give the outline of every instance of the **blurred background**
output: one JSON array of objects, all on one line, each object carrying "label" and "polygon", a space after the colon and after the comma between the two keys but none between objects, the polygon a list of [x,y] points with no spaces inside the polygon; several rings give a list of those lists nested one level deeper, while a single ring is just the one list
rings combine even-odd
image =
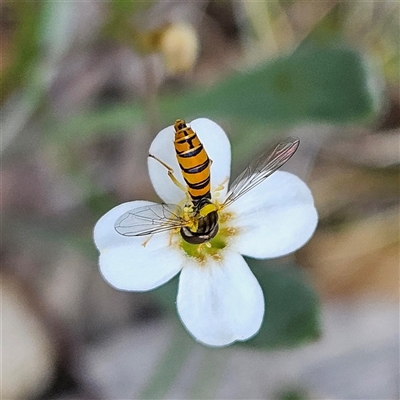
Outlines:
[{"label": "blurred background", "polygon": [[[399,3],[391,1],[347,2],[331,1],[127,1],[45,1],[0,2],[1,65],[2,327],[2,398],[7,399],[239,398],[248,399],[399,399],[399,180],[400,110],[399,87]],[[231,139],[233,156],[232,173],[235,177],[256,155],[285,136],[299,136],[302,146],[285,168],[301,177],[312,189],[320,217],[318,230],[305,248],[282,260],[248,261],[264,290],[267,314],[260,333],[250,341],[218,350],[197,344],[179,323],[175,305],[177,279],[149,293],[122,293],[105,284],[97,269],[97,252],[92,241],[92,228],[100,216],[120,202],[137,199],[158,201],[148,177],[146,160],[149,145],[158,132],[181,117],[188,121],[198,117],[209,117],[221,125]]]}]

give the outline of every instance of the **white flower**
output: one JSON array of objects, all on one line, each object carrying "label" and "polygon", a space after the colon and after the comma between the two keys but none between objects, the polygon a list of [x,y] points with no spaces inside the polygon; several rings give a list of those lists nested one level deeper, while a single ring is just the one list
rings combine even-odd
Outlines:
[{"label": "white flower", "polygon": [[[139,291],[148,291],[165,283],[180,272],[177,307],[180,318],[187,329],[198,341],[211,346],[221,346],[248,339],[256,334],[260,328],[264,314],[264,299],[261,287],[241,255],[257,258],[271,258],[283,256],[296,250],[305,244],[313,234],[317,223],[317,214],[310,191],[304,182],[290,173],[278,171],[219,213],[220,229],[216,237],[210,241],[211,246],[189,244],[183,240],[178,230],[157,233],[150,237],[128,237],[117,233],[114,226],[117,219],[126,212],[141,206],[155,204],[147,201],[133,201],[122,204],[107,212],[97,223],[94,230],[94,239],[100,254],[99,262],[102,275],[112,285],[120,290]],[[224,132],[215,122],[202,118],[193,121],[190,125],[197,134],[212,161],[211,170],[211,191],[213,201],[221,204],[226,196],[230,170],[230,143]],[[157,193],[165,203],[182,204],[185,200],[185,195],[168,177],[166,168],[154,159],[149,158],[148,164],[151,181]],[[172,167],[178,180],[184,183],[177,163],[173,141],[174,137],[174,127],[170,126],[159,133],[150,147],[150,153]]]}]

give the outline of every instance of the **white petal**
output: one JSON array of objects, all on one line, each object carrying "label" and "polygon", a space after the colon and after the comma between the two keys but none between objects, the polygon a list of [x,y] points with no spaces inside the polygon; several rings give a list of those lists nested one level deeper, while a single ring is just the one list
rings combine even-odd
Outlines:
[{"label": "white petal", "polygon": [[[115,207],[102,216],[96,224],[94,230],[94,240],[97,247],[100,251],[107,248],[131,243],[132,238],[127,237],[120,234],[115,230],[114,225],[117,219],[126,212],[142,206],[156,204],[148,201],[131,201],[119,205]],[[146,239],[141,238],[142,242]]]},{"label": "white petal", "polygon": [[248,339],[257,333],[262,323],[264,312],[264,300],[261,287],[244,260],[239,254],[235,253],[224,252],[222,262],[212,261],[203,266],[193,263],[186,264],[181,273],[177,301],[178,311],[181,319],[188,330],[198,341],[211,346],[224,346],[238,340],[242,341]]},{"label": "white petal", "polygon": [[150,236],[140,237],[129,237],[118,234],[114,227],[115,222],[123,213],[142,206],[156,204],[148,201],[133,201],[118,205],[101,217],[94,229],[94,240],[101,254],[99,260],[100,270],[106,280],[115,287],[122,290],[131,290],[142,291],[152,289],[166,282],[179,272],[182,267],[184,258],[171,243],[171,233],[157,233],[149,240],[144,248],[143,244]]},{"label": "white petal", "polygon": [[133,238],[128,238],[128,240],[123,246],[114,246],[101,251],[99,260],[100,270],[104,278],[113,286],[121,290],[141,291],[145,291],[153,289],[167,282],[180,271],[183,265],[185,257],[174,247],[170,243],[170,233],[159,233],[152,236],[146,246],[142,246],[147,237]]},{"label": "white petal", "polygon": [[239,234],[233,241],[232,246],[242,254],[256,258],[270,258],[283,256],[296,250],[305,244],[311,237],[317,225],[318,217],[314,204],[312,195],[306,184],[296,176],[287,172],[277,171],[258,186],[231,205],[228,210],[233,211],[236,216],[232,221],[232,226],[239,228]]},{"label": "white petal", "polygon": [[[217,186],[224,184],[224,190],[220,191],[221,196],[225,195],[230,174],[230,165],[231,159],[230,142],[222,128],[214,122],[205,118],[200,118],[193,121],[189,124],[197,134],[212,162],[211,169],[211,191],[214,192]],[[148,160],[149,174],[155,190],[159,196],[164,202],[177,204],[184,199],[184,194],[172,181],[167,174],[167,169],[154,159],[150,158]],[[179,166],[176,157],[174,145],[174,129],[172,125],[160,131],[153,141],[150,147],[149,153],[157,157],[173,169],[175,177],[185,186]]]}]

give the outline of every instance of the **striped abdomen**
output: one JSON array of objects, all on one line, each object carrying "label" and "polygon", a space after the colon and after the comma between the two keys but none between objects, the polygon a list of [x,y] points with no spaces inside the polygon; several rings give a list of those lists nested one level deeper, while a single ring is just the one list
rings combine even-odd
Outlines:
[{"label": "striped abdomen", "polygon": [[181,169],[183,177],[188,187],[188,191],[194,204],[198,203],[203,198],[210,198],[210,165],[211,163],[206,152],[196,134],[191,128],[187,126],[184,120],[176,120],[174,125],[175,133],[175,139],[174,143],[176,152],[177,159]]}]

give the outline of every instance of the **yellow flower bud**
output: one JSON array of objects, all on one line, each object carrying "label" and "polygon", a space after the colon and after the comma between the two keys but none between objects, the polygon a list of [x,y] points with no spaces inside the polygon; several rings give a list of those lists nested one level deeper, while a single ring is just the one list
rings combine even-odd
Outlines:
[{"label": "yellow flower bud", "polygon": [[160,36],[159,47],[159,51],[164,55],[166,67],[169,73],[175,74],[187,71],[191,69],[195,62],[198,54],[199,43],[197,34],[195,30],[191,25],[183,23],[178,23],[169,25],[164,29]]}]

